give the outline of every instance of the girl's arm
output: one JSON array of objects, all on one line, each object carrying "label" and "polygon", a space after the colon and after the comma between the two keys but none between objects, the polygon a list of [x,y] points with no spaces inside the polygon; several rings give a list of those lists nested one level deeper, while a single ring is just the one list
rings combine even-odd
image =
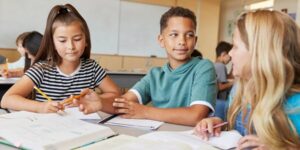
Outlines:
[{"label": "girl's arm", "polygon": [[17,110],[21,110],[33,112],[43,113],[52,112],[56,112],[60,109],[61,109],[58,103],[56,102],[40,102],[33,100],[25,98],[32,92],[34,84],[30,78],[26,76],[23,76],[20,80],[15,83],[4,95],[1,101],[1,107],[9,109]]},{"label": "girl's arm", "polygon": [[102,107],[101,111],[103,111],[109,113],[115,113],[115,110],[112,104],[115,98],[120,97],[121,93],[120,89],[113,81],[109,76],[105,76],[107,77],[104,77],[99,86],[100,90],[101,90],[101,94],[99,96],[100,100],[101,98]]}]

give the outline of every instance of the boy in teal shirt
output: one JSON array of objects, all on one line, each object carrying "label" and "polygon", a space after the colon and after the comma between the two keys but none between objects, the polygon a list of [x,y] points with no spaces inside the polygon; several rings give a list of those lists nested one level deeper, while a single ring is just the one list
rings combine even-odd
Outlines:
[{"label": "boy in teal shirt", "polygon": [[[113,105],[115,108],[115,112],[126,118],[133,118],[157,120],[170,123],[194,126],[200,120],[208,116],[209,114],[214,112],[214,108],[217,91],[216,82],[216,76],[213,63],[208,60],[201,59],[197,57],[192,59],[191,55],[197,42],[196,31],[196,18],[193,12],[187,9],[180,7],[173,7],[164,14],[163,15],[160,22],[161,32],[158,38],[161,47],[166,49],[168,59],[168,63],[161,67],[152,68],[145,77],[135,84],[133,88],[126,93],[120,98],[115,99]],[[106,107],[96,102],[97,98],[90,96],[90,102],[83,98],[78,101],[80,105],[80,109],[86,113],[97,111],[102,107]],[[148,106],[144,105],[151,101],[154,106]]]}]

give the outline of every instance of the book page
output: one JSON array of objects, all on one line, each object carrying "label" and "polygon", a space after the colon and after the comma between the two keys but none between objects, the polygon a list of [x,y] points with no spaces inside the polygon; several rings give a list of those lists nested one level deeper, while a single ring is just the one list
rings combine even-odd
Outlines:
[{"label": "book page", "polygon": [[99,150],[103,149],[108,150],[156,150],[154,149],[161,150],[191,150],[193,149],[189,146],[183,143],[176,143],[152,140],[144,139],[126,135],[119,135],[112,138],[90,145],[86,147],[80,148],[80,150]]},{"label": "book page", "polygon": [[233,130],[231,131],[223,131],[219,137],[210,137],[209,141],[205,141],[203,140],[199,137],[195,135],[193,135],[193,131],[191,130],[189,131],[182,132],[178,132],[162,131],[149,133],[144,135],[140,136],[141,138],[157,140],[162,141],[168,141],[181,142],[185,143],[189,145],[194,149],[217,149],[212,146],[214,146],[223,149],[230,149],[236,147],[238,140],[242,137],[238,132]]},{"label": "book page", "polygon": [[97,113],[93,113],[85,115],[83,112],[80,112],[78,107],[69,107],[71,108],[66,108],[64,111],[66,112],[61,114],[67,116],[74,118],[82,120],[100,120],[101,118]]},{"label": "book page", "polygon": [[22,111],[8,114],[0,115],[0,136],[11,143],[17,147],[22,147],[30,149],[69,149],[77,147],[87,143],[93,142],[104,139],[109,136],[114,135],[114,132],[109,128],[101,125],[93,124],[73,118],[61,116],[57,114],[53,113],[49,114],[40,114],[28,112]]},{"label": "book page", "polygon": [[106,122],[105,124],[112,125],[114,125],[128,127],[138,128],[148,130],[155,130],[159,128],[163,123],[163,122],[151,120],[141,119],[128,119],[122,118],[119,116],[116,117]]}]

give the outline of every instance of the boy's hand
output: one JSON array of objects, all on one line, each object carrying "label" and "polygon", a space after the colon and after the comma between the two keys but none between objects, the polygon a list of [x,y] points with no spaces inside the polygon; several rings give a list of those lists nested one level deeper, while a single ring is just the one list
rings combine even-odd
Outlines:
[{"label": "boy's hand", "polygon": [[45,101],[47,102],[42,102],[42,105],[39,111],[39,113],[56,113],[60,110],[64,110],[64,106],[58,102],[52,101]]},{"label": "boy's hand", "polygon": [[210,117],[212,118],[207,118],[203,119],[198,123],[194,129],[195,134],[201,137],[205,140],[208,140],[210,135],[215,136],[219,136],[221,131],[221,127],[213,128],[214,126],[218,124],[223,123],[223,120],[217,117]]},{"label": "boy's hand", "polygon": [[249,149],[258,150],[268,150],[267,146],[260,142],[262,141],[257,137],[259,136],[253,135],[246,135],[246,136],[241,138],[238,143],[237,150]]},{"label": "boy's hand", "polygon": [[96,112],[101,110],[102,108],[102,104],[101,99],[98,95],[97,93],[90,89],[84,89],[81,93],[80,95],[84,95],[78,99],[77,100],[75,96],[75,99],[73,101],[74,105],[75,105],[79,106],[79,110],[83,112],[84,114],[88,114]]},{"label": "boy's hand", "polygon": [[141,119],[145,118],[146,106],[140,104],[136,102],[127,100],[124,98],[116,98],[114,102],[113,103],[113,107],[117,108],[116,109],[116,113],[121,114],[122,114],[121,117],[126,118],[130,118]]}]

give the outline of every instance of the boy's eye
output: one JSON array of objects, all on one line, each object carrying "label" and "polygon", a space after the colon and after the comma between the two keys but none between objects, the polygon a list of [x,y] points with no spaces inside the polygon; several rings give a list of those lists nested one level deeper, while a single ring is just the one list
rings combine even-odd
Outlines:
[{"label": "boy's eye", "polygon": [[178,35],[177,33],[170,33],[169,36],[174,37]]},{"label": "boy's eye", "polygon": [[191,37],[191,38],[195,37],[194,33],[189,33],[188,32],[187,37]]}]

